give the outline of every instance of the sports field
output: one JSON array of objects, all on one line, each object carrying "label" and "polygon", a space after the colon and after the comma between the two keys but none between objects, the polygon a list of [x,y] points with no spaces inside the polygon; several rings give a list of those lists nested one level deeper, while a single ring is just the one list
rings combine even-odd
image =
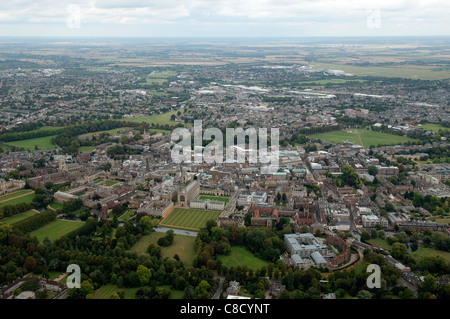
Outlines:
[{"label": "sports field", "polygon": [[450,131],[450,128],[447,128],[439,124],[431,123],[427,123],[425,124],[419,125],[417,126],[423,129],[423,130],[428,131],[438,132],[439,130]]},{"label": "sports field", "polygon": [[0,207],[7,205],[14,205],[20,203],[31,203],[35,195],[34,196],[34,191],[26,190],[22,190],[24,191],[20,191],[16,192],[0,197]]},{"label": "sports field", "polygon": [[4,219],[0,220],[0,222],[7,224],[13,224],[25,219],[26,219],[36,214],[38,214],[38,212],[34,210],[30,210],[23,213],[18,214]]},{"label": "sports field", "polygon": [[408,137],[395,135],[381,132],[373,131],[362,129],[354,130],[350,132],[341,131],[329,132],[311,135],[312,138],[316,138],[321,139],[327,142],[335,143],[339,143],[347,141],[366,147],[382,145],[394,145],[401,144],[414,140]]},{"label": "sports field", "polygon": [[219,255],[217,259],[222,260],[223,266],[230,267],[242,266],[246,265],[249,268],[255,270],[259,269],[269,266],[267,262],[256,257],[252,254],[249,250],[242,246],[232,246],[230,255],[226,256],[227,255]]},{"label": "sports field", "polygon": [[189,209],[175,208],[169,215],[160,222],[160,226],[179,228],[193,230],[198,230],[206,226],[206,221],[211,219],[215,220],[221,213],[217,211],[210,211],[198,209]]},{"label": "sports field", "polygon": [[36,236],[39,241],[41,242],[47,237],[52,241],[56,240],[67,234],[72,231],[84,225],[84,222],[75,221],[69,220],[62,220],[58,219],[30,233],[31,236]]}]

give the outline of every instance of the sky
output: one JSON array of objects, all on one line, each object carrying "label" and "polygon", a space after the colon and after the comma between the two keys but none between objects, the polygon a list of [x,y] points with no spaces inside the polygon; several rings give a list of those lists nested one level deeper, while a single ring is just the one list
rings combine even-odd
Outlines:
[{"label": "sky", "polygon": [[1,0],[0,5],[0,36],[11,36],[114,37],[291,37],[324,36],[410,36],[450,35],[450,0],[444,0],[95,0],[69,1],[29,0]]}]

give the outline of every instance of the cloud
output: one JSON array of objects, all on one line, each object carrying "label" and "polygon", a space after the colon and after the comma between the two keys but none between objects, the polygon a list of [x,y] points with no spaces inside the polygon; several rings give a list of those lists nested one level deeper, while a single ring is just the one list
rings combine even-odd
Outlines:
[{"label": "cloud", "polygon": [[[90,27],[95,33],[95,28],[104,25],[117,25],[154,26],[168,24],[176,24],[180,28],[189,27],[197,29],[208,26],[209,30],[203,31],[212,33],[215,26],[218,30],[224,26],[240,26],[244,25],[261,27],[261,35],[265,33],[264,26],[275,26],[280,30],[292,25],[314,26],[318,29],[332,32],[334,28],[364,28],[368,18],[374,10],[379,10],[385,34],[394,33],[400,29],[403,31],[419,23],[421,30],[426,33],[448,34],[450,27],[448,16],[450,4],[447,0],[281,0],[86,0],[76,1],[67,0],[58,2],[47,0],[15,0],[0,2],[0,25],[11,23],[22,26],[16,30],[23,30],[27,25],[31,27],[41,25],[64,25],[73,12],[68,12],[68,8],[75,5],[79,7],[79,16],[84,27]],[[348,32],[357,34],[362,31],[356,29]],[[7,35],[8,31],[3,29],[0,34]],[[15,33],[10,28],[9,33]]]}]

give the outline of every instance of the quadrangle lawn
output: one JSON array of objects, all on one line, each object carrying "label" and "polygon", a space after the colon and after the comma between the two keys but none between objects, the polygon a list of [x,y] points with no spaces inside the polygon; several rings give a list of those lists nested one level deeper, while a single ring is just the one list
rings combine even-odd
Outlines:
[{"label": "quadrangle lawn", "polygon": [[30,235],[32,236],[36,236],[41,243],[47,236],[52,242],[58,239],[72,231],[84,225],[84,222],[75,221],[69,220],[64,220],[58,219],[38,229],[31,232]]},{"label": "quadrangle lawn", "polygon": [[206,222],[211,219],[215,220],[221,213],[218,211],[210,211],[198,209],[189,209],[175,208],[169,215],[160,222],[161,227],[162,226],[186,229],[197,230],[206,226]]},{"label": "quadrangle lawn", "polygon": [[225,206],[228,202],[230,197],[228,196],[220,196],[204,195],[200,195],[199,199],[208,199],[217,201],[221,201],[225,202]]}]

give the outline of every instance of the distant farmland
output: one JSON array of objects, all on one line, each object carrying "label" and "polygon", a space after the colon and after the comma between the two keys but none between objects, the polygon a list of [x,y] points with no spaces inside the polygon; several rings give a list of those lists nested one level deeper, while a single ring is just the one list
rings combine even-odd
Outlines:
[{"label": "distant farmland", "polygon": [[361,145],[361,140],[364,147],[376,146],[381,145],[392,145],[403,144],[409,141],[413,141],[415,140],[408,137],[395,135],[381,132],[373,131],[362,129],[354,130],[351,133],[342,131],[329,132],[311,135],[310,137],[320,139],[327,142],[336,143],[340,143],[346,141],[348,141],[352,143]]}]

